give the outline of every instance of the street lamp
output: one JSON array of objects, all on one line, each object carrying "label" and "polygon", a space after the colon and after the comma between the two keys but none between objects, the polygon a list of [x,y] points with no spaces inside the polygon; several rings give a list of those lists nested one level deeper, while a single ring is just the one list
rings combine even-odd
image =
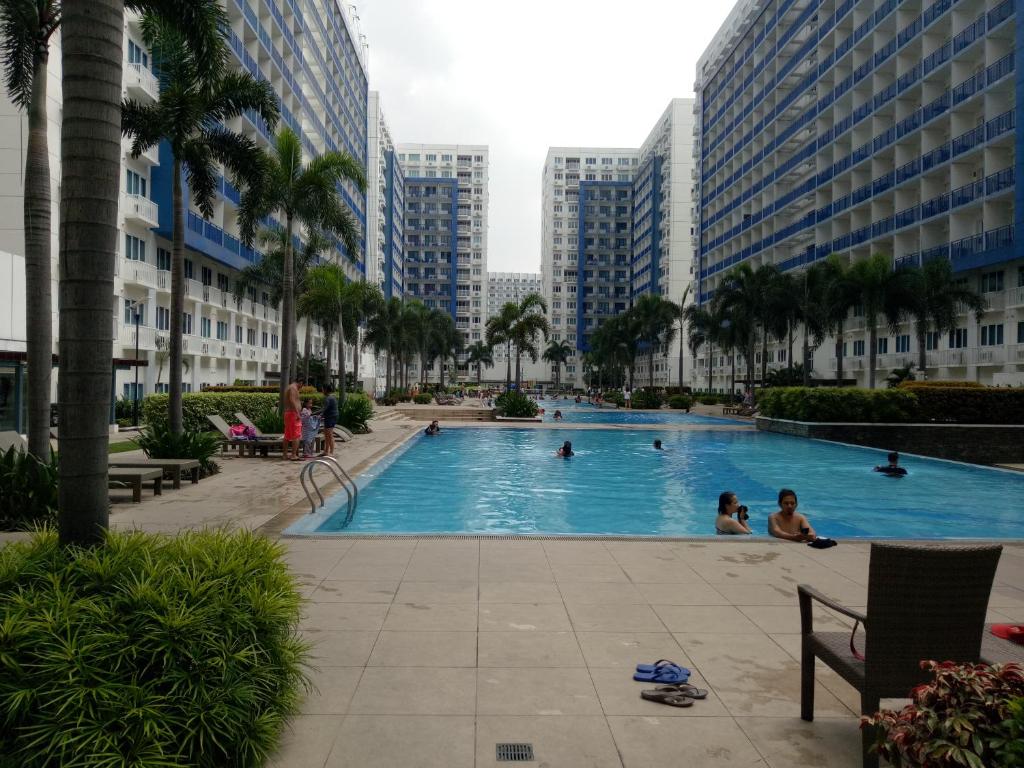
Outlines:
[{"label": "street lamp", "polygon": [[139,423],[139,384],[138,380],[139,370],[139,327],[141,317],[139,311],[139,300],[132,300],[129,307],[132,313],[132,317],[135,328],[135,348],[134,369],[135,373],[134,380],[133,396],[134,400],[133,407],[133,423],[137,427]]}]

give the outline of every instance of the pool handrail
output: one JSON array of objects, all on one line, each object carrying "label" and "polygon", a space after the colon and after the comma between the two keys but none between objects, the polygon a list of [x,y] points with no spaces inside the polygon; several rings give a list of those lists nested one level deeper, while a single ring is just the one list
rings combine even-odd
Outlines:
[{"label": "pool handrail", "polygon": [[[353,493],[353,489],[358,493],[356,485],[335,460],[326,461],[324,457],[317,457],[304,465],[300,471],[299,480],[311,506],[310,514],[315,513],[318,507],[323,507],[325,502],[324,498],[313,476],[313,469],[318,465],[327,466],[330,470],[345,492],[347,497],[347,506],[346,525],[355,513],[356,497]],[[312,485],[319,500],[319,505],[315,502],[306,482],[307,478]]]}]

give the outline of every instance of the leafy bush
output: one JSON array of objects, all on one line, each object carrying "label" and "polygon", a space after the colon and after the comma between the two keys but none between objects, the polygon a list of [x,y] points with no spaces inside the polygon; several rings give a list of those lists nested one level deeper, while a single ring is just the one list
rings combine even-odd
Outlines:
[{"label": "leafy bush", "polygon": [[373,415],[373,401],[364,393],[354,393],[347,395],[339,405],[339,424],[354,433],[365,433],[370,431],[368,424]]},{"label": "leafy bush", "polygon": [[898,386],[905,389],[914,390],[925,388],[983,388],[982,384],[972,381],[935,380],[921,381],[909,380],[901,381]]},{"label": "leafy bush", "polygon": [[261,432],[266,435],[283,435],[285,428],[283,414],[280,414],[276,409],[265,411],[252,421]]},{"label": "leafy bush", "polygon": [[602,399],[606,402],[613,403],[620,407],[625,406],[625,401],[623,393],[619,390],[608,390],[602,393]]},{"label": "leafy bush", "polygon": [[873,390],[853,388],[824,388],[783,387],[767,389],[760,394],[757,401],[761,413],[768,417],[815,422],[902,422],[913,421],[917,411],[917,397],[904,389]]},{"label": "leafy bush", "polygon": [[713,394],[704,393],[697,395],[697,401],[704,405],[715,405],[721,403],[722,399],[717,395]]},{"label": "leafy bush", "polygon": [[692,400],[689,396],[680,394],[673,394],[668,399],[668,405],[673,409],[684,409],[688,412],[692,406]]},{"label": "leafy bush", "polygon": [[220,449],[221,436],[216,433],[186,430],[180,435],[174,434],[167,425],[158,423],[144,427],[133,441],[143,450],[147,457],[155,459],[173,458],[178,459],[197,459],[200,463],[200,476],[207,476],[219,472],[219,465],[212,459]]},{"label": "leafy bush", "polygon": [[[211,386],[203,388],[202,393],[222,393],[226,392],[261,393],[271,393],[275,394],[279,392],[278,385],[255,386],[243,385],[232,385],[230,386]],[[305,395],[313,395],[317,393],[316,387],[306,385],[300,388],[300,394]]]},{"label": "leafy bush", "polygon": [[631,402],[632,407],[638,409],[659,409],[662,404],[662,398],[656,391],[649,389],[638,389],[632,393]]},{"label": "leafy bush", "polygon": [[898,712],[886,710],[862,719],[862,725],[879,727],[878,751],[894,766],[941,768],[1007,768],[1021,765],[1024,757],[1024,718],[1022,702],[1024,695],[1024,670],[1019,663],[993,666],[924,661],[921,667],[934,673],[935,681],[915,688],[912,694],[913,702]]},{"label": "leafy bush", "polygon": [[[206,415],[220,415],[230,423],[236,421],[234,414],[238,410],[257,423],[261,415],[269,411],[278,411],[279,399],[277,393],[249,392],[207,392],[187,393],[182,396],[184,429],[192,431],[205,431],[211,427]],[[142,402],[142,417],[145,425],[167,424],[167,407],[168,395],[164,394],[148,395]],[[315,392],[309,393],[304,392],[302,396],[312,398],[315,408],[322,404],[323,396]]]},{"label": "leafy bush", "polygon": [[[5,453],[0,454],[0,530],[23,530],[56,522],[58,504],[58,480],[56,455],[51,454],[49,463],[44,463],[25,451],[12,447]],[[4,646],[0,634],[0,650]]]},{"label": "leafy bush", "polygon": [[0,722],[0,752],[7,764],[25,767],[99,765],[237,767],[262,765],[277,745],[287,719],[298,711],[302,689],[310,687],[305,669],[308,646],[297,634],[301,605],[298,585],[282,559],[283,548],[260,534],[246,531],[188,532],[175,538],[143,533],[108,533],[104,545],[96,548],[62,547],[52,530],[0,549]]},{"label": "leafy bush", "polygon": [[538,404],[526,395],[518,390],[510,390],[496,397],[495,404],[500,415],[508,417],[518,418],[535,417],[539,409]]},{"label": "leafy bush", "polygon": [[918,407],[918,420],[925,422],[975,424],[1024,424],[1024,388],[968,387],[911,387],[904,389],[916,396]]},{"label": "leafy bush", "polygon": [[428,393],[419,393],[414,396],[414,403],[423,405],[431,403],[433,400],[433,396]]},{"label": "leafy bush", "polygon": [[392,399],[396,402],[402,402],[411,401],[411,395],[408,390],[397,388],[393,388],[386,396],[387,398]]}]

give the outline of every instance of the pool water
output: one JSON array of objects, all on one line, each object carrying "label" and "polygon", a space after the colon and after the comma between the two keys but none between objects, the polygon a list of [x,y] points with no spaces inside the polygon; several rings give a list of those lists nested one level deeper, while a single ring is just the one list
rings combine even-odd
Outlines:
[{"label": "pool water", "polygon": [[542,418],[546,422],[559,423],[554,420],[554,412],[560,409],[565,423],[590,423],[640,425],[661,424],[728,424],[747,423],[732,419],[688,413],[682,410],[636,411],[626,409],[602,408],[586,404],[576,404],[572,401],[545,401],[537,403],[546,410]]},{"label": "pool water", "polygon": [[[1024,474],[914,457],[903,458],[908,477],[890,478],[870,470],[885,460],[885,452],[754,431],[585,429],[449,429],[436,437],[416,436],[402,449],[360,476],[359,507],[346,528],[343,495],[328,499],[326,508],[294,524],[288,533],[384,533],[577,534],[659,536],[712,536],[719,492],[732,489],[750,509],[750,525],[760,536],[766,533],[766,515],[776,510],[777,491],[784,486],[797,490],[800,506],[819,534],[836,538],[1024,538]],[[553,456],[564,440],[572,440],[576,456],[567,460]],[[661,438],[665,451],[654,451],[653,439]]]}]

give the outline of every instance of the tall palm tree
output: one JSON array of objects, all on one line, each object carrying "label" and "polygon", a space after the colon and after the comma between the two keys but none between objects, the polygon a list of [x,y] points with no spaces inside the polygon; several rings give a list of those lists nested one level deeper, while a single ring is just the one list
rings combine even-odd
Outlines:
[{"label": "tall palm tree", "polygon": [[[339,330],[339,400],[343,402],[346,394],[346,359],[345,352],[346,330],[356,326],[357,304],[360,299],[358,284],[348,280],[341,266],[333,263],[326,263],[312,268],[306,278],[306,289],[299,298],[298,309],[310,321],[317,318],[325,319],[328,324]],[[333,341],[329,335],[326,339],[329,347]],[[350,329],[347,337],[352,338]]]},{"label": "tall palm tree", "polygon": [[674,328],[667,336],[668,344],[678,336],[679,340],[678,379],[680,390],[684,385],[684,359],[686,347],[684,340],[686,336],[686,304],[692,286],[688,283],[678,304],[669,302],[673,317],[673,323],[678,323],[678,328]]},{"label": "tall palm tree", "polygon": [[708,346],[708,391],[713,390],[713,366],[715,346],[721,326],[722,315],[720,306],[713,301],[700,306],[692,304],[685,308],[688,348],[695,359],[702,346]]},{"label": "tall palm tree", "polygon": [[[798,299],[802,286],[802,279],[790,272],[777,272],[769,281],[768,289],[767,308],[768,317],[765,323],[771,333],[778,341],[787,343],[787,369],[791,377],[794,369],[793,349],[795,328],[802,320],[802,306]],[[765,355],[761,362],[765,363]]]},{"label": "tall palm tree", "polygon": [[649,386],[652,390],[654,386],[654,357],[656,348],[667,341],[672,330],[676,314],[674,306],[660,295],[648,293],[641,295],[629,312],[635,324],[638,339],[646,348],[648,360]]},{"label": "tall palm tree", "polygon": [[462,352],[464,345],[464,337],[461,331],[457,329],[455,322],[449,313],[438,310],[438,314],[431,317],[432,331],[432,339],[439,362],[440,369],[439,376],[439,386],[444,389],[444,370],[446,362],[450,359],[457,360],[457,356]]},{"label": "tall palm tree", "polygon": [[215,56],[224,15],[220,5],[203,0],[62,0],[62,55],[61,204],[59,350],[61,369],[58,385],[61,431],[61,459],[59,469],[59,532],[61,543],[91,545],[101,542],[109,517],[107,463],[110,374],[109,362],[113,356],[110,316],[115,260],[118,250],[118,202],[121,176],[120,145],[124,9],[149,10],[178,21],[198,57]]},{"label": "tall palm tree", "polygon": [[401,326],[403,319],[403,305],[401,300],[396,297],[391,297],[378,308],[368,319],[365,341],[379,354],[385,355],[386,361],[386,383],[385,394],[389,394],[392,389],[392,382],[393,366],[397,352],[402,330]]},{"label": "tall palm tree", "polygon": [[968,288],[957,284],[949,261],[945,259],[935,259],[924,263],[922,267],[903,270],[910,283],[910,295],[912,299],[907,309],[914,322],[919,354],[918,367],[922,374],[926,373],[926,334],[933,329],[940,334],[952,332],[956,328],[960,305],[975,314],[976,320],[981,321],[987,303],[979,294]]},{"label": "tall palm tree", "polygon": [[47,75],[50,39],[59,25],[60,5],[56,0],[0,0],[0,41],[5,83],[9,97],[17,109],[27,112],[28,128],[24,174],[23,222],[24,230],[26,295],[33,298],[26,303],[27,364],[33,382],[26,392],[29,451],[38,458],[48,460],[50,448],[50,408],[52,361],[51,214],[52,207],[48,142]]},{"label": "tall palm tree", "polygon": [[843,307],[839,318],[835,302],[830,301],[830,293],[834,290],[833,285],[843,270],[837,257],[829,257],[810,266],[795,276],[796,288],[791,298],[797,306],[796,312],[803,326],[802,362],[803,384],[809,387],[812,364],[812,350],[820,346],[828,335],[833,332],[849,308]]},{"label": "tall palm tree", "polygon": [[353,297],[351,318],[353,322],[344,329],[346,341],[352,345],[353,353],[353,379],[359,387],[360,354],[363,342],[362,331],[368,318],[384,303],[384,297],[379,288],[375,285],[360,280],[351,283]]},{"label": "tall palm tree", "polygon": [[[713,303],[724,315],[723,320],[727,320],[734,329],[746,359],[748,384],[754,396],[754,374],[755,352],[759,326],[762,331],[762,364],[766,359],[767,328],[764,324],[766,318],[768,287],[775,273],[774,268],[763,266],[755,270],[748,264],[740,264],[729,271],[718,288]],[[711,331],[717,332],[719,325]]]},{"label": "tall palm tree", "polygon": [[475,341],[467,350],[467,364],[472,365],[476,364],[477,376],[477,384],[480,385],[482,381],[482,367],[485,366],[489,368],[494,364],[491,347],[485,343],[480,341]]},{"label": "tall palm tree", "polygon": [[278,132],[271,150],[263,154],[256,170],[260,180],[243,194],[239,208],[239,224],[242,240],[248,243],[252,241],[258,222],[272,213],[283,214],[286,240],[282,279],[282,340],[280,390],[282,397],[294,364],[295,302],[293,240],[296,224],[340,237],[349,253],[355,256],[359,249],[359,226],[354,216],[344,203],[339,190],[342,182],[351,181],[364,191],[366,186],[364,170],[356,160],[346,153],[329,151],[304,163],[301,139],[287,126]]},{"label": "tall palm tree", "polygon": [[492,347],[502,344],[506,345],[506,390],[510,387],[512,380],[511,362],[512,358],[512,329],[519,312],[518,305],[514,302],[508,302],[501,307],[498,314],[488,319],[485,326],[485,333],[486,343]]},{"label": "tall palm tree", "polygon": [[879,253],[852,265],[848,273],[848,279],[856,291],[864,310],[865,319],[869,332],[869,388],[874,389],[876,376],[878,325],[882,319],[891,332],[896,333],[903,316],[913,304],[913,284],[909,274],[904,270],[894,271],[890,256]]},{"label": "tall palm tree", "polygon": [[560,390],[560,378],[561,366],[567,362],[573,355],[575,351],[574,347],[565,340],[550,340],[542,356],[544,360],[555,366],[555,386],[556,390]]},{"label": "tall palm tree", "polygon": [[136,156],[166,140],[172,154],[172,232],[169,395],[168,412],[170,429],[178,435],[183,431],[181,366],[184,304],[185,210],[183,174],[187,179],[193,203],[207,220],[213,216],[219,164],[227,169],[241,188],[255,180],[251,172],[258,167],[260,150],[251,138],[225,128],[224,123],[252,109],[273,128],[279,117],[279,105],[271,83],[257,79],[248,73],[234,70],[228,62],[226,41],[215,69],[203,67],[176,26],[153,15],[147,15],[143,22],[143,37],[151,51],[160,86],[160,99],[149,105],[126,98],[122,108],[122,132],[132,139],[132,157]]}]

